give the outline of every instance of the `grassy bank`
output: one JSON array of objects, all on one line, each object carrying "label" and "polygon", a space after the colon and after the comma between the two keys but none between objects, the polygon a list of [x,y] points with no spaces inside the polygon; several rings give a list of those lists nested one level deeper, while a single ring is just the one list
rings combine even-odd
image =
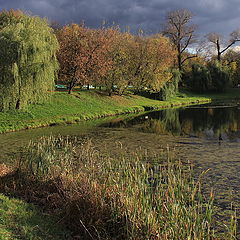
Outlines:
[{"label": "grassy bank", "polygon": [[189,97],[187,93],[183,96],[174,98],[169,101],[158,101],[134,95],[122,96],[114,96],[110,97],[103,94],[92,91],[83,91],[81,92],[75,92],[71,96],[64,92],[49,93],[51,94],[47,102],[41,104],[31,105],[27,107],[24,111],[17,111],[0,113],[0,133],[25,129],[65,123],[72,123],[84,120],[97,118],[114,115],[133,112],[137,112],[154,109],[168,108],[174,106],[178,106],[201,102],[211,101],[210,99],[205,97],[193,96]]},{"label": "grassy bank", "polygon": [[182,93],[168,101],[161,101],[150,99],[140,96],[135,95],[117,96],[113,96],[111,97],[107,96],[103,93],[92,91],[75,92],[71,95],[69,95],[65,92],[59,92],[49,93],[50,97],[47,101],[41,104],[30,105],[23,111],[4,112],[4,113],[0,112],[0,133],[14,131],[24,129],[48,126],[66,123],[66,124],[78,122],[84,120],[93,119],[127,113],[131,113],[157,109],[169,108],[171,107],[189,105],[204,102],[209,102],[218,99],[235,99],[240,97],[240,89],[232,89],[227,92],[220,94],[204,94],[204,95],[187,92]]},{"label": "grassy bank", "polygon": [[160,240],[180,240],[191,239],[195,240],[212,239],[223,239],[234,240],[236,233],[236,219],[233,217],[231,222],[226,226],[225,233],[220,236],[215,231],[213,196],[212,192],[204,196],[201,191],[201,182],[202,174],[197,180],[193,178],[191,164],[183,164],[175,159],[175,154],[167,149],[154,157],[150,157],[145,152],[138,149],[131,154],[126,155],[125,150],[121,148],[122,154],[113,158],[98,152],[89,140],[50,137],[41,139],[38,143],[32,143],[23,156],[20,168],[7,179],[1,178],[0,190],[16,196],[20,196],[38,205],[43,203],[44,209],[61,218],[64,224],[71,230],[72,236],[76,236],[80,239],[96,239]]}]

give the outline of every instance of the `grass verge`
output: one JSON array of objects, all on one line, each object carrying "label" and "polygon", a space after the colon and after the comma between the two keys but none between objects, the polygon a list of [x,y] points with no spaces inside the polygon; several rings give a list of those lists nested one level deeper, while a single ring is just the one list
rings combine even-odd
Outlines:
[{"label": "grass verge", "polygon": [[187,97],[204,98],[211,99],[211,101],[216,100],[226,100],[230,99],[231,100],[235,100],[240,99],[240,89],[238,88],[230,88],[232,89],[228,89],[226,92],[220,93],[211,92],[202,94],[193,93],[188,91],[182,91],[182,95]]}]

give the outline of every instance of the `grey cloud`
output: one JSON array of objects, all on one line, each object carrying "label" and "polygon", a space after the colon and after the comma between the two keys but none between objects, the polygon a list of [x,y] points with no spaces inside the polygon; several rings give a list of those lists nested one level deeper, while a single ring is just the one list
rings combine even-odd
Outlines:
[{"label": "grey cloud", "polygon": [[198,27],[199,34],[205,34],[214,31],[225,35],[237,28],[240,28],[240,15],[239,17],[240,4],[240,0],[155,0],[73,0],[0,0],[0,8],[3,9],[20,9],[42,17],[47,17],[51,21],[57,21],[62,24],[66,24],[75,22],[78,23],[84,20],[85,24],[90,27],[97,27],[101,25],[102,21],[106,21],[110,24],[113,23],[118,24],[123,27],[128,26],[134,31],[140,28],[149,33],[154,33],[160,30],[161,23],[163,22],[166,12],[174,9],[185,8],[191,10],[194,14],[193,21]]}]

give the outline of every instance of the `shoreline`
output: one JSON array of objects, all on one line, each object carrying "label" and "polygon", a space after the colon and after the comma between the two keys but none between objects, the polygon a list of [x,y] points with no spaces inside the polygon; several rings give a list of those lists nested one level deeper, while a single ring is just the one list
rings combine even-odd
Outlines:
[{"label": "shoreline", "polygon": [[[79,104],[79,109],[74,109],[70,115],[68,111],[55,114],[51,112],[51,107],[47,108],[49,103],[51,106],[51,101],[46,103],[41,104],[31,105],[30,108],[25,111],[0,113],[0,134],[17,131],[38,128],[60,125],[77,123],[88,120],[94,120],[107,117],[133,113],[137,113],[162,109],[193,105],[211,102],[211,99],[201,97],[197,98],[189,97],[182,98],[178,97],[168,101],[162,101],[149,99],[139,96],[132,95],[134,96],[115,96],[117,100],[113,98],[104,96],[97,99],[98,105],[102,105],[101,109],[96,109],[96,107],[91,107],[92,102],[89,99],[81,104],[89,105],[89,111],[83,110]],[[115,106],[110,108],[105,104],[101,102],[106,100],[107,97],[107,105],[109,101],[115,102]],[[134,98],[134,101],[129,100],[129,106],[127,102],[123,104],[117,101],[126,101],[127,98]],[[57,100],[62,97],[63,93],[54,93]],[[61,108],[61,103],[58,102],[56,107]],[[64,97],[71,98],[75,96],[73,95],[69,96],[65,95]],[[71,108],[71,101],[68,101],[68,107]],[[38,114],[43,115],[38,117],[34,111],[38,112]],[[52,107],[52,111],[55,111],[56,106]],[[82,99],[77,96],[77,100],[81,101]],[[94,93],[87,93],[87,95],[91,95]],[[6,119],[2,118],[3,115]],[[42,117],[46,115],[46,118]],[[82,93],[79,94],[81,97]]]},{"label": "shoreline", "polygon": [[181,107],[195,105],[205,103],[209,103],[216,100],[235,100],[240,99],[240,89],[231,89],[225,93],[217,94],[212,93],[203,95],[189,92],[181,92],[175,97],[170,100],[166,101],[155,100],[132,94],[122,96],[114,95],[110,97],[101,92],[91,91],[87,91],[75,92],[70,95],[63,92],[50,92],[48,100],[40,104],[30,104],[26,110],[6,112],[0,112],[0,134],[10,132],[14,132],[22,130],[52,126],[77,123],[88,120],[95,120],[107,117],[133,113],[137,113],[164,109],[169,108]]}]

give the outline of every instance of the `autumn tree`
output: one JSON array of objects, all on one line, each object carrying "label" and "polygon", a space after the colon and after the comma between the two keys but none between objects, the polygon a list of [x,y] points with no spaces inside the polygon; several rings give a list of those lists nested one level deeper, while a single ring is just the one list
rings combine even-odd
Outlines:
[{"label": "autumn tree", "polygon": [[105,87],[110,97],[112,95],[113,91],[115,91],[120,95],[122,95],[127,88],[130,82],[131,82],[130,77],[131,72],[130,65],[130,46],[133,40],[133,36],[131,34],[127,33],[122,33],[121,33],[118,28],[112,29],[112,41],[111,48],[108,54],[109,59],[111,63],[109,66],[109,69],[107,73],[102,78],[102,82],[101,82]]},{"label": "autumn tree", "polygon": [[145,37],[139,36],[135,36],[134,39],[129,46],[130,55],[129,64],[130,70],[129,77],[135,88],[137,92],[141,91],[146,87],[148,79],[149,79],[147,75],[148,73],[148,66],[150,63],[148,51],[149,43],[147,38]]},{"label": "autumn tree", "polygon": [[209,33],[206,37],[209,42],[215,49],[217,53],[217,60],[220,61],[221,61],[221,57],[223,53],[224,53],[231,47],[236,43],[240,41],[240,30],[234,30],[230,35],[230,36],[229,40],[225,41],[223,37],[220,34],[216,33]]},{"label": "autumn tree", "polygon": [[134,85],[139,92],[145,89],[145,88],[150,89],[153,91],[159,92],[162,87],[163,87],[164,83],[170,80],[172,75],[168,70],[173,64],[173,60],[175,56],[175,52],[171,44],[168,39],[159,34],[152,36],[147,37],[139,36],[135,37],[134,45],[132,45],[132,49],[130,62],[131,66],[131,78]]},{"label": "autumn tree", "polygon": [[90,39],[88,49],[89,47],[89,54],[90,52],[88,64],[86,66],[87,70],[86,71],[87,75],[86,75],[90,83],[97,86],[101,86],[102,84],[102,80],[108,73],[110,69],[111,71],[113,64],[113,60],[111,56],[113,49],[115,45],[114,43],[116,36],[116,29],[111,27],[107,28],[102,28],[94,30],[92,30],[92,33]]},{"label": "autumn tree", "polygon": [[58,68],[58,64],[56,58],[56,52],[58,48],[58,43],[56,38],[48,24],[45,20],[22,13],[24,12],[11,10],[9,11],[2,11],[0,14],[0,73],[0,111],[3,111],[11,109],[20,109],[25,107],[29,103],[34,103],[38,102],[48,95],[46,91],[53,89],[56,72]]},{"label": "autumn tree", "polygon": [[109,49],[111,45],[111,33],[106,29],[91,29],[75,24],[63,27],[60,31],[57,32],[57,36],[60,44],[60,48],[58,52],[58,58],[60,65],[60,71],[59,76],[61,81],[65,82],[68,86],[68,90],[69,94],[70,94],[74,86],[78,85],[82,86],[82,85],[91,83],[97,78],[105,74],[108,69],[109,65],[107,54]]},{"label": "autumn tree", "polygon": [[187,59],[195,57],[195,55],[191,55],[183,56],[184,52],[186,51],[190,44],[194,43],[195,42],[195,38],[194,34],[196,27],[195,25],[191,24],[191,22],[193,15],[191,12],[185,9],[179,9],[181,10],[176,10],[168,12],[166,16],[166,20],[164,25],[163,28],[163,34],[168,37],[169,37],[172,42],[174,45],[177,51],[177,61],[178,67],[180,71],[182,70],[182,66],[183,64]]},{"label": "autumn tree", "polygon": [[146,37],[141,35],[137,36],[134,36],[128,33],[122,33],[119,31],[115,31],[114,39],[110,53],[111,62],[112,64],[108,72],[103,79],[104,85],[109,95],[114,91],[121,95],[128,87],[130,85],[134,86],[136,92],[141,92],[147,89],[156,92],[160,92],[166,82],[172,80],[172,74],[169,70],[173,65],[173,60],[176,54],[168,38],[164,37],[160,34]]},{"label": "autumn tree", "polygon": [[171,81],[172,77],[172,72],[168,70],[173,67],[173,62],[176,55],[176,53],[168,39],[159,34],[155,35],[148,38],[148,70],[146,69],[148,71],[149,77],[148,87],[152,89],[154,91],[159,92],[168,81]]}]

